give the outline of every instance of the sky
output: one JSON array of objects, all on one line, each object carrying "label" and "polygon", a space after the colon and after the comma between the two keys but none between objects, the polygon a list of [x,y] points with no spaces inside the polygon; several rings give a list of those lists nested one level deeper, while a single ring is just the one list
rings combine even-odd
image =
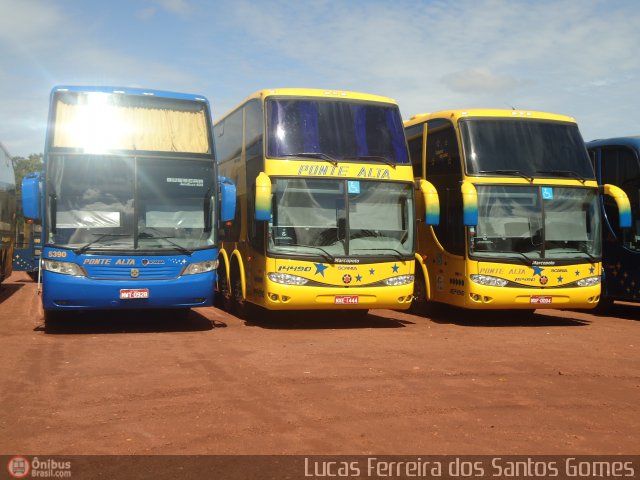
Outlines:
[{"label": "sky", "polygon": [[43,152],[49,95],[55,85],[108,85],[168,90],[205,95],[212,104],[214,121],[256,90],[267,88],[302,87],[357,91],[387,96],[397,101],[405,120],[416,114],[456,108],[509,108],[546,111],[575,117],[585,140],[640,133],[640,3],[636,0],[335,0],[231,0],[0,0],[0,141],[13,157]]}]

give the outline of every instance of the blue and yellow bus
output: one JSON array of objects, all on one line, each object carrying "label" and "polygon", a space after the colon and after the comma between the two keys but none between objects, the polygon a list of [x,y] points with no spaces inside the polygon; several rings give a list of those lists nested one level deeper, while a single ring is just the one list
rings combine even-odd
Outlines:
[{"label": "blue and yellow bus", "polygon": [[[542,112],[486,109],[444,111],[414,116],[404,123],[415,177],[430,181],[438,192],[443,215],[438,227],[419,225],[416,276],[416,303],[430,301],[476,310],[518,309],[523,311],[550,308],[595,308],[600,298],[602,241],[599,187],[575,119],[567,116]],[[619,206],[620,222],[625,225],[630,221],[629,202],[623,191],[607,183],[601,188]]]},{"label": "blue and yellow bus", "polygon": [[24,216],[42,222],[42,299],[46,322],[66,311],[93,309],[123,309],[170,308],[183,310],[212,304],[216,278],[218,250],[218,228],[221,221],[231,220],[235,206],[235,190],[229,181],[218,179],[209,103],[204,96],[154,90],[106,87],[61,86],[52,89],[44,159],[44,179],[26,178],[22,186]]},{"label": "blue and yellow bus", "polygon": [[[247,306],[258,306],[270,310],[346,310],[361,314],[372,308],[408,309],[412,301],[415,257],[415,220],[418,209],[427,223],[437,222],[439,212],[436,192],[425,180],[415,185],[398,105],[390,98],[362,93],[330,90],[287,88],[257,91],[217,122],[214,127],[220,172],[235,181],[238,196],[236,220],[225,228],[220,253],[219,298],[226,309],[244,316]],[[416,190],[420,192],[418,202],[414,202]]]},{"label": "blue and yellow bus", "polygon": [[0,143],[0,283],[12,274],[12,263],[16,231],[16,185],[15,176],[12,159],[4,146]]},{"label": "blue and yellow bus", "polygon": [[615,300],[640,302],[640,136],[623,137],[595,140],[586,144],[593,163],[599,185],[614,184],[621,188],[629,198],[632,223],[630,228],[622,228],[618,220],[619,212],[618,205],[607,196],[602,196],[601,201],[603,216],[603,293],[599,304],[604,310]]}]

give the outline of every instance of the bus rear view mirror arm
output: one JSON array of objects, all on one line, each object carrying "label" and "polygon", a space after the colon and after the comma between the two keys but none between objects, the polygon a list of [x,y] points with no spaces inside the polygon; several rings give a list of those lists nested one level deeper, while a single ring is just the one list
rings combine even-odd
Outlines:
[{"label": "bus rear view mirror arm", "polygon": [[605,184],[601,187],[604,193],[614,199],[618,208],[619,218],[619,226],[622,228],[629,228],[632,226],[631,209],[629,200],[625,192],[620,188],[611,184]]}]

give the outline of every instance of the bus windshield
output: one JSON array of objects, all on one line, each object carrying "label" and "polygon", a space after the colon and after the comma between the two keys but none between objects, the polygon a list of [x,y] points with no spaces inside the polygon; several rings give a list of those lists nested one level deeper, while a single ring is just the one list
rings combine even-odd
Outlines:
[{"label": "bus windshield", "polygon": [[409,163],[401,116],[397,106],[370,102],[361,102],[325,99],[304,99],[270,98],[267,101],[267,155],[272,158],[295,157],[307,158],[315,156],[332,162],[341,161],[380,162],[392,165]]},{"label": "bus windshield", "polygon": [[413,220],[414,212],[412,185],[407,183],[376,182],[335,179],[279,179],[273,179],[273,218],[270,223],[269,242],[270,253],[295,254],[308,257],[363,256],[413,258],[414,238]]},{"label": "bus windshield", "polygon": [[102,153],[110,151],[144,151],[206,154],[211,152],[208,128],[208,113],[205,102],[192,101],[170,98],[161,98],[154,96],[126,95],[115,93],[93,92],[60,91],[55,94],[53,105],[52,131],[50,140],[52,149],[70,149],[93,153]]},{"label": "bus windshield", "polygon": [[494,186],[478,185],[478,225],[469,245],[471,255],[475,258],[511,258],[520,260],[541,259],[597,259],[601,256],[600,225],[598,194],[597,189],[576,187]]},{"label": "bus windshield", "polygon": [[47,202],[50,219],[47,239],[50,244],[78,249],[83,252],[91,250],[150,250],[181,251],[202,248],[213,245],[212,192],[213,162],[198,160],[157,159],[99,155],[50,155],[47,176]]},{"label": "bus windshield", "polygon": [[595,179],[594,172],[577,125],[568,123],[517,118],[517,119],[472,118],[460,120],[460,129],[465,155],[466,170],[469,175],[484,174],[507,174],[512,171],[513,175],[535,177],[546,176],[583,179]]}]

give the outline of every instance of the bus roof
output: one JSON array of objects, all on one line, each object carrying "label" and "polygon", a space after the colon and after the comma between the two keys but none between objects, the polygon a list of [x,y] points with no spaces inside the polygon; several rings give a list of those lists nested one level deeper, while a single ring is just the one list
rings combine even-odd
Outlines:
[{"label": "bus roof", "polygon": [[256,91],[237,104],[214,122],[216,124],[247,102],[253,99],[264,99],[270,96],[312,97],[339,98],[355,100],[372,101],[397,105],[397,102],[391,98],[377,95],[358,92],[326,89],[306,88],[275,88],[273,89],[263,89]]},{"label": "bus roof", "polygon": [[421,123],[429,119],[436,118],[449,118],[456,121],[461,118],[478,117],[527,118],[558,121],[576,123],[575,119],[571,117],[563,115],[545,112],[520,110],[500,109],[469,109],[447,110],[429,113],[414,115],[408,120],[404,122],[404,126],[406,127]]},{"label": "bus roof", "polygon": [[599,139],[591,141],[586,143],[587,148],[601,147],[614,146],[624,146],[632,148],[640,151],[640,136],[627,136],[625,137],[617,137],[605,139]]},{"label": "bus roof", "polygon": [[388,103],[397,103],[392,99],[387,97],[371,94],[359,92],[326,89],[304,88],[279,88],[275,89],[263,89],[255,92],[246,99],[274,96],[316,97],[344,98],[353,99],[374,101]]},{"label": "bus roof", "polygon": [[202,101],[208,103],[207,98],[202,95],[190,94],[177,92],[149,89],[125,87],[105,86],[80,86],[60,85],[53,88],[50,95],[60,92],[68,91],[71,92],[89,92],[112,93],[116,93],[129,95],[148,96],[155,96],[165,98],[170,98],[187,100]]}]

